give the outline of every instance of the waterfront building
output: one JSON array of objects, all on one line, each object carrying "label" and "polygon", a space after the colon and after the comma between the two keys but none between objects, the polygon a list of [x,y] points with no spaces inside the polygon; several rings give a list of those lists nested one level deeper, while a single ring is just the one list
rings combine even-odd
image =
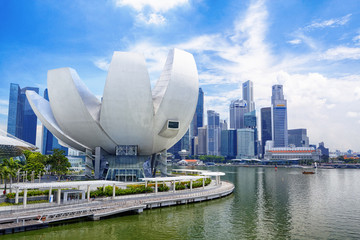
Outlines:
[{"label": "waterfront building", "polygon": [[198,136],[194,136],[191,140],[191,155],[194,156],[198,155],[199,149],[199,145]]},{"label": "waterfront building", "polygon": [[261,141],[262,151],[262,155],[264,158],[266,141],[268,141],[272,140],[272,126],[271,111],[271,107],[264,107],[266,108],[261,108]]},{"label": "waterfront building", "polygon": [[227,159],[231,159],[236,158],[237,152],[237,130],[233,129],[228,129],[230,130],[222,130],[221,133],[221,156],[223,156]]},{"label": "waterfront building", "polygon": [[198,136],[198,128],[204,126],[203,124],[204,106],[204,93],[202,89],[203,88],[199,88],[198,97],[198,99],[195,113],[193,119],[191,123],[191,127],[190,131],[191,133],[191,137]]},{"label": "waterfront building", "polygon": [[253,90],[253,82],[249,80],[242,84],[243,96],[243,100],[245,100],[247,104],[247,112],[250,112],[255,110],[255,106]]},{"label": "waterfront building", "polygon": [[254,143],[253,141],[254,146],[255,156],[256,156],[259,154],[258,149],[258,134],[257,123],[256,112],[255,110],[244,114],[244,127],[246,128],[250,128],[254,130]]},{"label": "waterfront building", "polygon": [[247,102],[245,100],[241,100],[239,99],[231,102],[230,107],[230,128],[233,129],[237,129],[244,128],[244,114],[248,112],[247,106]]},{"label": "waterfront building", "polygon": [[320,151],[317,150],[311,147],[272,147],[267,149],[266,150],[265,157],[263,157],[267,160],[308,160],[319,161],[320,159]]},{"label": "waterfront building", "polygon": [[68,68],[61,68],[48,71],[47,87],[50,101],[46,100],[33,91],[26,91],[26,95],[33,110],[45,127],[60,141],[69,146],[86,154],[86,177],[98,179],[115,180],[130,179],[134,181],[144,177],[155,177],[157,170],[162,174],[166,174],[166,164],[167,156],[166,151],[176,143],[186,134],[195,113],[199,90],[198,85],[198,75],[195,61],[192,54],[178,49],[172,49],[169,53],[163,70],[158,81],[152,90],[144,56],[136,53],[114,52],[110,65],[101,102],[95,95],[94,96],[82,81],[74,69]]},{"label": "waterfront building", "polygon": [[237,157],[238,159],[249,158],[254,158],[255,154],[254,143],[254,129],[246,128],[242,128],[244,129],[237,129]]},{"label": "waterfront building", "polygon": [[206,155],[207,153],[207,126],[203,126],[205,127],[199,127],[198,130],[198,150],[197,155]]},{"label": "waterfront building", "polygon": [[271,100],[272,106],[271,111],[272,109],[272,139],[274,142],[274,147],[287,147],[288,145],[288,137],[287,114],[287,102],[284,98],[283,91],[283,86],[281,85],[275,85],[273,86],[272,87],[272,96]]},{"label": "waterfront building", "polygon": [[11,83],[10,86],[9,104],[8,115],[7,132],[12,135],[16,137],[34,145],[36,144],[36,136],[37,122],[37,118],[34,112],[30,106],[25,94],[27,90],[30,90],[39,93],[39,88],[31,87],[20,88],[19,84]]},{"label": "waterfront building", "polygon": [[[60,145],[56,137],[54,137],[52,133],[43,125],[43,129],[42,148],[42,154],[47,155],[49,155],[53,153],[53,149],[59,149],[65,151],[65,155],[68,155],[68,148]],[[44,99],[48,101],[49,101],[48,92],[47,88],[46,90],[45,88],[44,95]]]},{"label": "waterfront building", "polygon": [[25,157],[23,153],[23,150],[29,150],[31,151],[37,149],[37,147],[14,136],[1,130],[0,131],[0,163],[2,163],[2,160],[5,159],[14,158],[14,160],[18,160],[24,163],[25,163]]},{"label": "waterfront building", "polygon": [[219,113],[216,112],[212,110],[208,110],[207,113],[207,124],[208,122],[207,129],[207,155],[213,155],[217,156],[220,155],[220,140],[221,136],[220,123],[220,118]]},{"label": "waterfront building", "polygon": [[321,151],[321,158],[324,159],[328,159],[329,157],[329,148],[327,148],[324,146],[324,142],[320,142],[319,145],[319,147],[317,149]]},{"label": "waterfront building", "polygon": [[309,147],[309,138],[307,135],[307,130],[305,129],[290,129],[292,130],[288,130],[288,143],[289,145],[293,145],[296,147]]}]

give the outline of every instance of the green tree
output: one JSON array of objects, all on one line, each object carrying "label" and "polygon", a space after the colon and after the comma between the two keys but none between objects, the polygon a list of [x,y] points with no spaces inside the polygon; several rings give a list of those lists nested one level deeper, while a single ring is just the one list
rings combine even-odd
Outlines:
[{"label": "green tree", "polygon": [[23,152],[26,158],[26,164],[23,168],[24,171],[25,169],[28,173],[28,179],[32,178],[31,177],[30,173],[34,172],[34,177],[36,178],[38,177],[40,173],[45,172],[45,167],[48,161],[48,157],[38,152],[34,152],[28,151],[27,150]]},{"label": "green tree", "polygon": [[[21,167],[20,162],[17,160],[15,160],[12,158],[8,159],[4,159],[2,164],[1,165],[3,173],[4,171],[5,180],[10,179],[10,192],[12,192],[12,181],[14,177],[16,177],[17,172]],[[6,180],[5,182],[5,190],[6,188]]]},{"label": "green tree", "polygon": [[71,165],[69,161],[66,157],[65,155],[65,151],[57,149],[53,149],[53,154],[48,156],[48,162],[50,166],[50,171],[55,173],[61,176],[61,175],[65,175],[71,166]]}]

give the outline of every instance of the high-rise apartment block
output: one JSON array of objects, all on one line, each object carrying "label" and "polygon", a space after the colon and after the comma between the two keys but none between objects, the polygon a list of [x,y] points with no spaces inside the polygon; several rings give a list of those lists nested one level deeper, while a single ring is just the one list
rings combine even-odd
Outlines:
[{"label": "high-rise apartment block", "polygon": [[39,88],[29,87],[23,88],[21,89],[19,85],[11,82],[10,87],[9,106],[8,117],[7,132],[21,139],[34,145],[36,144],[36,138],[37,118],[32,109],[27,99],[25,94],[26,90],[31,90],[39,93]]},{"label": "high-rise apartment block", "polygon": [[219,113],[216,112],[212,110],[208,110],[207,113],[207,118],[208,122],[207,129],[207,154],[210,155],[214,155],[218,156],[220,153],[220,141],[221,135],[220,124],[220,118]]},{"label": "high-rise apartment block", "polygon": [[272,87],[272,96],[271,100],[272,106],[272,139],[274,143],[274,147],[287,147],[288,145],[288,137],[287,114],[287,102],[284,98],[283,91],[283,86],[281,85],[275,85],[273,86]]}]

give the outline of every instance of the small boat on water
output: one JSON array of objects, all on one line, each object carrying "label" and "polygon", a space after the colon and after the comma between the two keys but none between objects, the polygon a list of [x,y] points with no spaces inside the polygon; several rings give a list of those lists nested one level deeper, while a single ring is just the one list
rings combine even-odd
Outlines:
[{"label": "small boat on water", "polygon": [[304,171],[301,173],[306,174],[315,174],[315,172],[311,171]]}]

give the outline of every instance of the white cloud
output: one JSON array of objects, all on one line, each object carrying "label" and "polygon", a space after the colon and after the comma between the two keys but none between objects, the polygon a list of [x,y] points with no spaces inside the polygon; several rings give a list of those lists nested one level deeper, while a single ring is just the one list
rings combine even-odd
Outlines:
[{"label": "white cloud", "polygon": [[117,7],[128,6],[132,7],[133,8],[137,11],[139,12],[143,10],[144,10],[144,8],[148,7],[155,11],[156,12],[165,12],[171,9],[188,3],[188,0],[116,0],[114,1]]},{"label": "white cloud", "polygon": [[334,27],[336,27],[344,25],[349,21],[352,14],[348,14],[344,16],[343,17],[330,19],[322,21],[317,22],[313,22],[313,23],[305,27],[305,29],[309,30],[317,28]]},{"label": "white cloud", "polygon": [[107,60],[103,58],[101,59],[99,59],[93,62],[96,67],[104,71],[108,71],[109,65],[110,67],[110,62]]},{"label": "white cloud", "polygon": [[165,23],[166,21],[165,17],[160,14],[156,13],[152,13],[148,15],[144,15],[143,13],[139,13],[136,18],[137,21],[139,22],[143,22],[149,25],[152,24],[157,25],[161,25]]},{"label": "white cloud", "polygon": [[337,46],[339,47],[332,48],[327,50],[323,55],[323,59],[331,60],[335,60],[352,59],[356,60],[360,59],[360,48],[354,48],[342,46]]},{"label": "white cloud", "polygon": [[0,99],[0,115],[6,115],[7,117],[8,113],[8,107],[9,101],[7,100]]},{"label": "white cloud", "polygon": [[346,115],[351,118],[355,118],[359,116],[360,116],[360,113],[356,112],[347,112],[347,114]]},{"label": "white cloud", "polygon": [[287,42],[294,45],[296,45],[302,43],[302,40],[300,39],[294,39]]},{"label": "white cloud", "polygon": [[[307,128],[311,143],[323,141],[331,148],[350,149],[360,149],[359,138],[356,132],[360,131],[360,126],[354,127],[353,131],[349,131],[348,126],[353,126],[353,119],[344,117],[349,111],[360,112],[360,103],[356,100],[360,99],[359,75],[340,74],[343,77],[328,77],[322,74],[308,69],[314,65],[322,66],[325,55],[330,62],[336,55],[329,50],[321,55],[318,45],[314,40],[300,33],[294,39],[298,39],[311,47],[314,51],[307,54],[275,56],[270,45],[266,40],[266,34],[268,29],[267,10],[263,0],[253,1],[246,13],[234,21],[233,28],[214,34],[195,36],[182,43],[160,47],[149,39],[133,43],[128,50],[143,53],[149,67],[149,72],[152,77],[152,84],[158,77],[163,67],[168,50],[174,47],[186,50],[193,53],[198,67],[200,84],[205,92],[205,110],[211,109],[219,112],[222,119],[228,119],[230,101],[237,98],[241,98],[241,83],[249,79],[254,82],[254,94],[257,111],[262,107],[270,106],[272,84],[280,83],[284,85],[284,93],[288,101],[288,118],[289,128]],[[346,19],[331,24],[334,25],[345,24]],[[343,139],[340,143],[339,138]]]},{"label": "white cloud", "polygon": [[356,45],[360,45],[360,35],[355,36],[352,40],[355,42]]}]

